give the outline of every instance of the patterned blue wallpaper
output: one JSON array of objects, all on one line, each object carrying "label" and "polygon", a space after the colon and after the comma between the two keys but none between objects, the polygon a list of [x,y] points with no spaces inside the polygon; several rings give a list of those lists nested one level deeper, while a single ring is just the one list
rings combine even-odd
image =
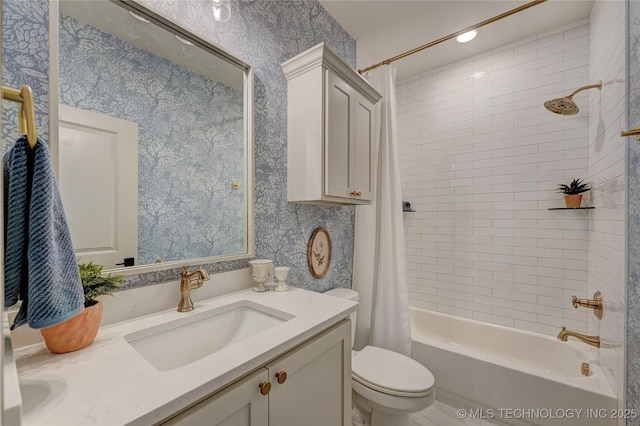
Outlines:
[{"label": "patterned blue wallpaper", "polygon": [[[138,257],[135,264],[150,264],[159,259],[167,261],[234,254],[246,252],[244,202],[244,141],[243,92],[226,86],[141,49],[68,16],[63,16],[60,21],[60,103],[71,106],[135,122],[139,124],[138,169]],[[233,190],[230,182],[239,182],[239,189]]]},{"label": "patterned blue wallpaper", "polygon": [[[335,287],[350,287],[353,255],[354,208],[295,204],[286,202],[287,84],[280,66],[282,62],[323,41],[354,68],[355,66],[355,42],[315,0],[287,1],[232,1],[232,18],[224,23],[215,22],[210,11],[203,9],[204,2],[194,0],[144,1],[139,2],[186,28],[195,34],[220,46],[254,66],[255,76],[255,157],[256,257],[273,259],[275,265],[291,266],[290,285],[320,291]],[[333,254],[332,265],[325,278],[314,279],[308,270],[306,255],[308,239],[317,226],[325,227],[331,233]]]},{"label": "patterned blue wallpaper", "polygon": [[[232,18],[224,23],[215,22],[210,10],[203,10],[204,2],[197,0],[140,1],[140,2],[201,37],[218,45],[254,66],[255,78],[255,203],[256,257],[273,259],[275,265],[292,266],[289,283],[294,286],[320,291],[336,287],[350,287],[353,255],[354,207],[342,207],[294,204],[286,202],[287,84],[279,64],[301,52],[323,41],[349,64],[355,68],[355,42],[323,8],[316,0],[260,0],[232,1]],[[320,226],[327,228],[332,238],[333,259],[331,267],[323,279],[314,279],[307,268],[306,252],[308,240],[315,228]],[[3,57],[3,61],[16,61],[18,56],[29,58],[32,62],[19,71],[23,75],[43,74],[46,88],[46,59],[31,56],[31,46],[39,43],[35,35],[27,34],[8,56]],[[173,280],[178,277],[179,269],[129,276],[125,282],[128,287]],[[211,272],[231,270],[249,266],[246,260],[203,265]],[[21,0],[4,0],[4,21],[8,20],[7,9],[18,15],[25,2]],[[46,0],[29,0],[46,9]],[[42,24],[36,28],[46,36],[46,28]],[[37,113],[43,120],[47,108]],[[9,9],[7,3],[15,3]]]},{"label": "patterned blue wallpaper", "polygon": [[[24,84],[29,85],[33,90],[36,121],[36,125],[39,137],[43,140],[48,141],[49,135],[48,97],[49,83],[48,72],[49,50],[49,28],[48,17],[49,9],[47,0],[2,0],[2,85],[18,89]],[[17,115],[17,103],[2,100],[2,152],[13,145],[19,135]]]},{"label": "patterned blue wallpaper", "polygon": [[[640,145],[631,138],[627,138],[629,142],[628,147],[628,244],[627,315],[627,350],[626,375],[627,379],[626,408],[637,410],[640,406],[640,237]],[[640,1],[632,0],[627,3],[628,29],[628,118],[627,122],[629,127],[633,127],[640,122]],[[632,426],[640,425],[640,418],[627,420],[627,425]]]}]

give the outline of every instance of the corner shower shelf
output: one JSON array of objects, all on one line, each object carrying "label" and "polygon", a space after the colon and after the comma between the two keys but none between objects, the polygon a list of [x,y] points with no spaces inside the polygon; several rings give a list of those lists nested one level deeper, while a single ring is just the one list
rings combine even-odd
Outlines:
[{"label": "corner shower shelf", "polygon": [[562,208],[548,208],[548,210],[586,210],[595,209],[595,207],[587,207],[569,208],[566,207]]}]

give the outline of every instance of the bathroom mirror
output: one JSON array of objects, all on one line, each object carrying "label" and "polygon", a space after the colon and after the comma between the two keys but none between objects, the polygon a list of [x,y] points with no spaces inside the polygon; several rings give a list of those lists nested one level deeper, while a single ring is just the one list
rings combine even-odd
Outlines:
[{"label": "bathroom mirror", "polygon": [[252,130],[253,74],[249,65],[135,2],[60,0],[59,5],[59,84],[58,162],[59,184],[77,255],[81,262],[92,261],[118,273],[138,273],[171,268],[184,264],[204,264],[253,256],[253,135]]}]

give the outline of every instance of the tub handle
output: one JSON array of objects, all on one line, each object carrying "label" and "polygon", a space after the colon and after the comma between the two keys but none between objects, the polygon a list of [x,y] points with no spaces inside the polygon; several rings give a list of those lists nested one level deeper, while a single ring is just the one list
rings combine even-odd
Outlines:
[{"label": "tub handle", "polygon": [[603,315],[604,308],[603,299],[602,295],[600,291],[596,291],[593,296],[593,299],[580,299],[574,295],[572,297],[572,304],[574,308],[578,308],[580,306],[587,308],[590,308],[594,310],[594,314],[598,319],[602,319]]}]

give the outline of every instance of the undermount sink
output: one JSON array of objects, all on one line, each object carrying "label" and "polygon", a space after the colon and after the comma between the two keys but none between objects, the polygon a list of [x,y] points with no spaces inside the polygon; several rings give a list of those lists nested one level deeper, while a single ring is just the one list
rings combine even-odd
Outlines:
[{"label": "undermount sink", "polygon": [[150,363],[159,371],[165,371],[184,366],[216,352],[233,344],[258,334],[294,317],[290,314],[248,301],[242,301],[200,313],[190,314],[187,317],[131,333],[124,336],[125,340]]}]

